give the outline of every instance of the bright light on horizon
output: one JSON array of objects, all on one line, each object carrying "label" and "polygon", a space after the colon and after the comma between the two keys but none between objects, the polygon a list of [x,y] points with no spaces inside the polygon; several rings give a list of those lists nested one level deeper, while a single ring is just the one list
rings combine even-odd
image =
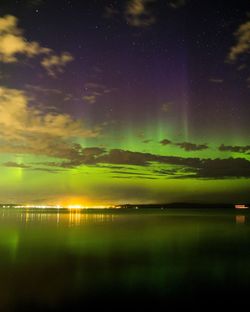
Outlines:
[{"label": "bright light on horizon", "polygon": [[40,209],[79,209],[101,209],[116,208],[116,206],[112,205],[90,205],[86,206],[80,205],[75,204],[62,206],[60,205],[32,205],[28,204],[30,205],[15,205],[17,206],[4,205],[3,208],[12,208],[10,207],[16,208],[35,209],[33,208]]},{"label": "bright light on horizon", "polygon": [[31,209],[73,209],[71,210],[78,209],[103,209],[116,208],[120,208],[120,206],[118,205],[108,204],[110,205],[104,204],[87,204],[83,205],[78,203],[70,203],[64,204],[60,203],[54,204],[37,204],[39,205],[28,203],[30,204],[21,204],[15,205],[11,204],[1,205],[2,208],[12,208]]},{"label": "bright light on horizon", "polygon": [[[16,205],[18,206],[13,206],[15,208],[35,208],[46,209],[50,208],[57,209],[63,208],[62,206],[58,205]],[[6,208],[4,207],[8,208],[12,206],[10,206],[7,205],[2,207]]]},{"label": "bright light on horizon", "polygon": [[87,208],[81,205],[68,205],[67,208],[70,209],[82,209]]}]

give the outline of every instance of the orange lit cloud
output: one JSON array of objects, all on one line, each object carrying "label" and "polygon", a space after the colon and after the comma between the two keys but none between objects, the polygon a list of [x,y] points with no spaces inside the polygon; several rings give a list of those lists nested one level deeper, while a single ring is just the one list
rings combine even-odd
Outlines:
[{"label": "orange lit cloud", "polygon": [[23,32],[18,26],[18,20],[15,16],[9,15],[3,16],[5,17],[0,17],[0,62],[7,63],[13,63],[18,62],[19,55],[23,55],[28,58],[32,58],[41,55],[45,56],[41,62],[41,64],[47,71],[50,76],[55,76],[55,72],[62,72],[65,65],[73,60],[73,56],[69,52],[64,52],[60,55],[56,55],[54,51],[47,47],[42,47],[38,42],[34,41],[29,41],[24,37]]}]

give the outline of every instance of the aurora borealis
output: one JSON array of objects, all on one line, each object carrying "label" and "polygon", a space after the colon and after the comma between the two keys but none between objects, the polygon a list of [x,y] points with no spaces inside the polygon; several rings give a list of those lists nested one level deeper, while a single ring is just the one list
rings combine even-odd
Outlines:
[{"label": "aurora borealis", "polygon": [[250,105],[250,76],[249,72],[250,32],[250,1],[148,0],[94,1],[2,0],[0,6],[0,203],[77,204],[87,205],[133,203],[194,202],[249,202],[250,162]]}]

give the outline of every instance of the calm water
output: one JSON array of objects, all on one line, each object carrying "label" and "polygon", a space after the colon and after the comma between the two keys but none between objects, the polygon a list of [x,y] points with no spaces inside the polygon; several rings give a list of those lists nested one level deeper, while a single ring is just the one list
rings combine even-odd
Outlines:
[{"label": "calm water", "polygon": [[74,308],[88,304],[115,302],[118,298],[123,305],[134,299],[144,302],[176,304],[180,299],[195,302],[196,298],[204,297],[210,300],[214,298],[232,298],[240,302],[250,291],[250,229],[248,221],[248,211],[240,213],[233,211],[219,210],[201,211],[197,210],[121,211],[71,211],[0,209],[0,311],[58,311],[64,308]]}]

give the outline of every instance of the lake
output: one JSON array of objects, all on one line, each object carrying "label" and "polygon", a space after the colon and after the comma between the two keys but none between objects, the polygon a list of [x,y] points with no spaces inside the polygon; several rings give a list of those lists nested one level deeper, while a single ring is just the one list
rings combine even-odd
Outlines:
[{"label": "lake", "polygon": [[249,212],[219,209],[209,210],[173,210],[169,209],[161,210],[97,210],[35,209],[0,209],[0,311],[60,311],[64,308],[70,309],[83,308],[88,304],[113,304],[118,300],[121,307],[135,300],[144,303],[175,305],[181,300],[191,303],[197,302],[197,298],[205,298],[209,302],[212,298],[242,302],[250,289],[250,241]]}]

